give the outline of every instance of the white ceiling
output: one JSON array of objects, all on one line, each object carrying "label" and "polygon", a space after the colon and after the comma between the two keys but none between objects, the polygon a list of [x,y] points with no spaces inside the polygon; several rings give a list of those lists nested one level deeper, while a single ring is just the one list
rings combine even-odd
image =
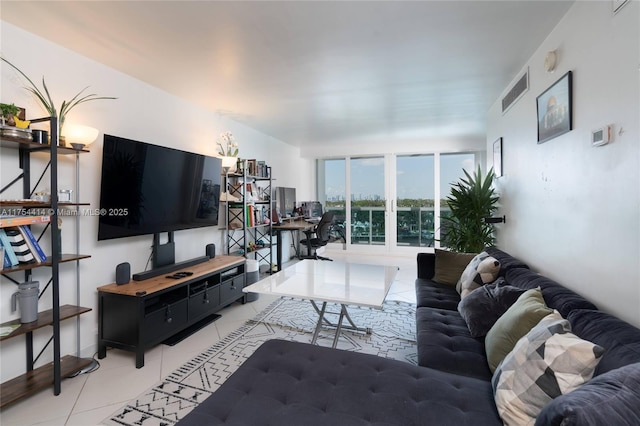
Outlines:
[{"label": "white ceiling", "polygon": [[572,1],[336,1],[332,2],[274,1],[198,1],[2,2],[2,19],[191,102],[231,118],[292,145],[362,143],[383,140],[410,139],[484,138],[486,112],[569,8]]}]

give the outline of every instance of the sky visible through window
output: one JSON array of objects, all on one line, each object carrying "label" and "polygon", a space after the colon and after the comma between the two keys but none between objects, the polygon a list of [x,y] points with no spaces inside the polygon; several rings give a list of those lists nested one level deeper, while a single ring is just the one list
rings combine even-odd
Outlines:
[{"label": "sky visible through window", "polygon": [[[419,155],[415,156],[397,156],[397,185],[398,199],[434,199],[434,155]],[[352,185],[352,192],[356,199],[384,199],[384,161],[382,157],[353,159],[351,163]],[[442,199],[448,195],[450,184],[457,181],[464,175],[462,171],[464,167],[469,173],[474,171],[474,154],[464,153],[462,154],[446,154],[440,155],[441,176],[440,188]],[[345,163],[345,159],[325,161],[325,185],[327,200],[344,200],[346,194]]]}]

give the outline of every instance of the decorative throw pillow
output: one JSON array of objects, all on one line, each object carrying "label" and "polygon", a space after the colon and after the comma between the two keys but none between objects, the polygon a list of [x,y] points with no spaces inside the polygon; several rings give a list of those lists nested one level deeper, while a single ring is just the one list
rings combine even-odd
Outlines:
[{"label": "decorative throw pillow", "polygon": [[445,250],[435,249],[435,267],[433,281],[442,284],[455,286],[466,267],[477,254],[465,253],[458,253]]},{"label": "decorative throw pillow", "polygon": [[570,392],[591,379],[594,371],[604,351],[601,347],[578,337],[570,332],[572,326],[555,311],[539,322],[533,329],[517,342],[512,352],[506,356],[494,373],[492,383],[497,410],[505,425],[519,425],[532,424],[545,406],[556,397]]},{"label": "decorative throw pillow", "polygon": [[556,398],[544,407],[536,419],[536,426],[553,425],[572,426],[595,425],[635,426],[640,425],[640,363],[634,363],[608,372],[595,377],[574,391]]},{"label": "decorative throw pillow", "polygon": [[507,284],[503,278],[499,278],[494,283],[485,285],[469,293],[458,305],[458,311],[466,322],[470,332],[473,337],[484,337],[498,319],[501,316],[507,311],[526,290],[515,287]]},{"label": "decorative throw pillow", "polygon": [[500,271],[500,262],[483,251],[473,258],[466,267],[456,285],[456,289],[461,296],[463,298],[472,291],[481,286],[493,282],[497,278]]},{"label": "decorative throw pillow", "polygon": [[498,365],[513,348],[519,339],[529,332],[533,327],[539,323],[541,319],[553,312],[553,309],[547,307],[544,301],[540,288],[528,290],[520,296],[516,302],[498,319],[488,332],[485,339],[485,349],[490,370],[494,372]]}]

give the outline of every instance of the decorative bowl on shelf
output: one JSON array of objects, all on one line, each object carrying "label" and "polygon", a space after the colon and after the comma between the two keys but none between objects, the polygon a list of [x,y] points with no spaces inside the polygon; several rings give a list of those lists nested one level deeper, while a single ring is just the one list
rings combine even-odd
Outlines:
[{"label": "decorative bowl on shelf", "polygon": [[82,150],[85,146],[85,144],[81,143],[70,143],[71,147],[76,150]]},{"label": "decorative bowl on shelf", "polygon": [[31,129],[22,129],[15,127],[5,126],[0,129],[0,135],[2,136],[18,138],[23,139],[32,140]]}]

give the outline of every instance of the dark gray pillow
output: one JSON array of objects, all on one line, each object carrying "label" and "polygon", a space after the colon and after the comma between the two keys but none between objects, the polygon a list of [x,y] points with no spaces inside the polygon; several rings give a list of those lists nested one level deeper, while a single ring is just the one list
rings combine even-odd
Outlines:
[{"label": "dark gray pillow", "polygon": [[494,324],[508,309],[526,290],[508,285],[503,278],[500,278],[493,283],[483,286],[474,290],[465,297],[458,305],[458,311],[466,322],[472,336],[477,337],[485,336]]},{"label": "dark gray pillow", "polygon": [[535,426],[541,426],[559,425],[566,426],[599,425],[633,426],[640,425],[640,363],[635,363],[608,372],[592,379],[571,392],[558,397],[545,406],[536,419]]}]

